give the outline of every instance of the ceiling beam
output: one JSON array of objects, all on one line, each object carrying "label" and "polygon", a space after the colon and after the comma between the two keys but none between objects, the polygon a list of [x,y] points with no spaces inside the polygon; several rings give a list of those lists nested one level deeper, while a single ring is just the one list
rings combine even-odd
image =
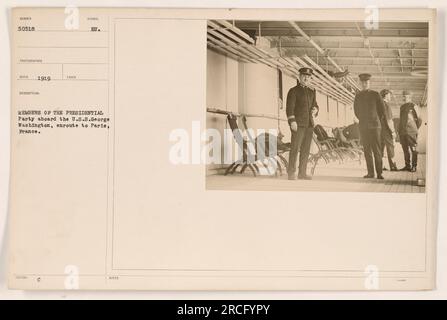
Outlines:
[{"label": "ceiling beam", "polygon": [[[385,62],[389,64],[383,64],[382,62],[382,67],[395,68],[399,68],[401,67],[400,63],[398,64],[392,61],[387,61]],[[426,65],[419,64],[413,65],[404,62],[403,67],[413,67],[419,69],[428,69],[428,66]],[[363,63],[351,63],[350,62],[349,67],[366,67],[371,65],[372,66],[374,64],[365,62]]]},{"label": "ceiling beam", "polygon": [[[413,41],[417,41],[415,39],[428,38],[428,23],[424,22],[380,22],[379,28],[371,30],[362,28],[364,35],[370,38],[379,37],[387,38],[379,40],[389,41],[391,37],[397,38],[400,42],[403,38]],[[326,37],[343,36],[358,36],[358,32],[354,22],[345,22],[323,21],[314,22],[304,21],[300,21],[299,24],[303,31],[311,37],[326,36]],[[259,36],[259,29],[262,29],[262,36],[296,36],[296,32],[284,21],[235,21],[236,26],[252,34]],[[363,26],[363,21],[358,21],[359,24]]]},{"label": "ceiling beam", "polygon": [[[328,43],[327,47],[324,43],[320,43],[320,45],[329,50],[334,50],[338,51],[343,50],[369,50],[363,47],[359,47],[359,44],[355,43],[349,44],[343,43],[338,46],[334,46]],[[413,51],[427,53],[428,55],[428,48],[410,48],[402,46],[379,47],[375,46],[371,46],[371,49],[381,52],[387,52],[400,49],[403,50]],[[299,49],[301,48],[312,49],[313,47],[307,43],[297,42],[292,43],[292,42],[287,43],[281,42],[281,48],[286,49]],[[272,42],[272,48],[279,48],[279,42]]]},{"label": "ceiling beam", "polygon": [[[368,60],[366,61],[374,60],[370,57],[366,57],[352,56],[345,56],[337,54],[331,56],[332,58],[341,59],[346,59],[363,60]],[[416,61],[427,61],[428,59],[428,57],[415,57],[411,58],[405,58],[408,59],[412,59]],[[390,60],[397,60],[397,57],[380,57],[381,60],[385,60],[383,59]],[[315,55],[308,55],[313,58],[317,58],[317,56]],[[319,56],[320,59],[325,57],[323,57],[323,56]]]},{"label": "ceiling beam", "polygon": [[[343,56],[351,56],[366,57],[370,58],[369,49],[367,48],[338,48],[340,49],[330,50],[330,56],[334,57]],[[286,54],[290,54],[294,52],[301,52],[316,55],[315,49],[308,47],[296,47],[282,48]],[[402,59],[410,59],[415,58],[428,59],[428,53],[420,53],[411,52],[409,49],[407,53],[403,52],[408,50],[401,50],[402,54]],[[375,58],[392,58],[397,59],[396,50],[377,51],[372,48],[375,53]]]},{"label": "ceiling beam", "polygon": [[[413,67],[409,65],[396,65],[392,66],[386,65],[387,66],[382,66],[384,73],[410,73],[411,71],[409,68]],[[354,73],[359,72],[364,72],[368,71],[373,72],[375,71],[374,67],[376,66],[372,64],[356,65],[351,65],[351,63],[348,67],[349,71]],[[419,69],[423,70],[421,69],[427,70],[427,67],[424,67]]]},{"label": "ceiling beam", "polygon": [[[416,42],[422,41],[426,41],[428,36],[424,33],[420,35],[405,34],[399,35],[385,35],[379,34],[367,35],[371,40],[375,42],[396,42],[398,43],[407,41]],[[334,39],[338,39],[341,41],[354,41],[352,40],[360,41],[362,40],[360,36],[354,34],[354,32],[345,32],[337,32],[327,33],[317,32],[308,35],[314,39],[320,41],[333,41]],[[290,36],[288,37],[299,36],[296,32],[291,29],[273,30],[269,30],[262,28],[262,36],[268,37],[275,36]],[[257,27],[255,28],[243,28],[243,30],[249,31],[257,33]]]}]

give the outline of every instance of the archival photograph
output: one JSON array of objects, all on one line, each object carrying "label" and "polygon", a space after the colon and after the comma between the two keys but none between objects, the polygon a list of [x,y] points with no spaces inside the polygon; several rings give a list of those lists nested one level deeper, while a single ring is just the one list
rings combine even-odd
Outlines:
[{"label": "archival photograph", "polygon": [[207,141],[206,186],[208,190],[318,191],[417,193],[424,193],[426,181],[428,111],[432,106],[428,106],[429,32],[428,22],[397,22],[372,19],[361,21],[286,21],[208,20],[207,25],[207,66],[206,109]]},{"label": "archival photograph", "polygon": [[[180,292],[243,292],[342,291],[347,292],[431,290],[436,288],[437,229],[438,197],[441,193],[440,103],[441,63],[437,63],[437,11],[433,9],[336,8],[306,9],[244,9],[80,8],[72,7],[21,7],[10,10],[10,86],[6,86],[10,105],[10,165],[8,183],[8,237],[4,279],[10,289],[40,291],[57,290],[100,290]],[[176,311],[181,316],[191,312],[186,304]]]}]

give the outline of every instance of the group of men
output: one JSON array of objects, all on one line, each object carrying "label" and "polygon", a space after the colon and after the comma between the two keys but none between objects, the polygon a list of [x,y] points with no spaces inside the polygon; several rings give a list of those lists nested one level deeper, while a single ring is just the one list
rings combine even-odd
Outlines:
[{"label": "group of men", "polygon": [[[363,178],[371,178],[384,179],[382,158],[386,149],[389,165],[391,171],[406,171],[415,172],[417,168],[417,140],[418,130],[421,124],[416,105],[412,101],[411,92],[403,90],[403,104],[400,108],[400,118],[398,128],[398,132],[404,155],[405,166],[398,170],[394,157],[394,143],[396,136],[390,104],[392,94],[387,88],[379,92],[370,89],[371,74],[359,74],[360,85],[362,90],[357,93],[354,100],[354,112],[359,122],[360,139],[363,147],[367,168],[367,173]],[[313,133],[314,124],[314,117],[318,117],[319,107],[317,103],[315,90],[307,87],[314,71],[310,68],[300,68],[299,73],[299,81],[297,85],[289,90],[286,102],[286,113],[291,132],[291,148],[289,157],[288,180],[302,179],[309,180],[313,178],[307,174],[307,163],[309,156]],[[298,175],[295,174],[298,152],[300,153]]]}]

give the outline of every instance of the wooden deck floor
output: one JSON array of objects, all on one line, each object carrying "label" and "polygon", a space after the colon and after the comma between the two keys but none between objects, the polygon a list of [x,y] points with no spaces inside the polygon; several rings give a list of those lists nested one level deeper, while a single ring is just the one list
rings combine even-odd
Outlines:
[{"label": "wooden deck floor", "polygon": [[[385,180],[371,179],[364,179],[363,177],[366,173],[366,169],[365,162],[349,162],[341,164],[334,163],[318,165],[312,181],[299,180],[291,181],[287,179],[287,173],[277,177],[271,176],[261,176],[255,177],[247,170],[244,174],[236,173],[232,175],[225,176],[221,175],[211,175],[206,177],[206,187],[210,190],[251,190],[274,191],[304,191],[347,192],[382,192],[405,193],[425,193],[425,187],[417,185],[417,179],[425,179],[425,155],[420,155],[419,160],[418,171],[414,173],[408,172],[396,172],[384,171]],[[398,153],[396,156],[399,168],[403,166],[402,154]],[[384,159],[384,163],[388,166],[386,159]]]}]

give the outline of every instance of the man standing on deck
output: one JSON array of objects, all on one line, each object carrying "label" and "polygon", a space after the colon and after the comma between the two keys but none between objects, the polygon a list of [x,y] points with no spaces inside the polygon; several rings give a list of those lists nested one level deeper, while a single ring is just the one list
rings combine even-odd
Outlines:
[{"label": "man standing on deck", "polygon": [[362,144],[363,144],[364,154],[367,166],[367,174],[364,178],[375,178],[375,171],[377,174],[377,179],[384,179],[382,173],[383,167],[381,145],[381,137],[382,125],[388,127],[388,123],[381,123],[381,119],[384,119],[385,108],[384,103],[378,92],[374,91],[370,89],[370,83],[371,75],[365,73],[359,75],[362,90],[356,94],[354,101],[354,111],[356,116],[359,120],[360,135]]},{"label": "man standing on deck", "polygon": [[317,116],[319,108],[316,101],[316,95],[315,91],[307,86],[313,71],[311,68],[301,68],[299,71],[299,83],[294,87],[289,90],[286,102],[286,113],[291,132],[291,149],[289,154],[288,175],[288,180],[295,180],[297,175],[295,175],[298,152],[300,153],[299,160],[299,166],[298,179],[311,180],[311,176],[306,175],[307,166],[313,134],[314,121],[313,116]]},{"label": "man standing on deck", "polygon": [[383,89],[380,94],[384,102],[385,110],[383,121],[388,123],[388,126],[382,126],[381,136],[382,138],[382,147],[381,149],[383,157],[385,149],[387,153],[388,162],[390,167],[390,171],[398,171],[396,164],[394,160],[395,153],[394,152],[394,146],[395,134],[393,120],[393,116],[391,108],[389,104],[391,100],[391,91],[387,89]]},{"label": "man standing on deck", "polygon": [[404,104],[400,108],[399,133],[400,142],[404,153],[405,165],[400,171],[405,171],[416,172],[417,168],[417,162],[418,154],[416,149],[417,145],[418,130],[421,126],[422,122],[418,115],[417,111],[417,107],[412,101],[411,91],[405,90],[403,92],[403,100]]}]

